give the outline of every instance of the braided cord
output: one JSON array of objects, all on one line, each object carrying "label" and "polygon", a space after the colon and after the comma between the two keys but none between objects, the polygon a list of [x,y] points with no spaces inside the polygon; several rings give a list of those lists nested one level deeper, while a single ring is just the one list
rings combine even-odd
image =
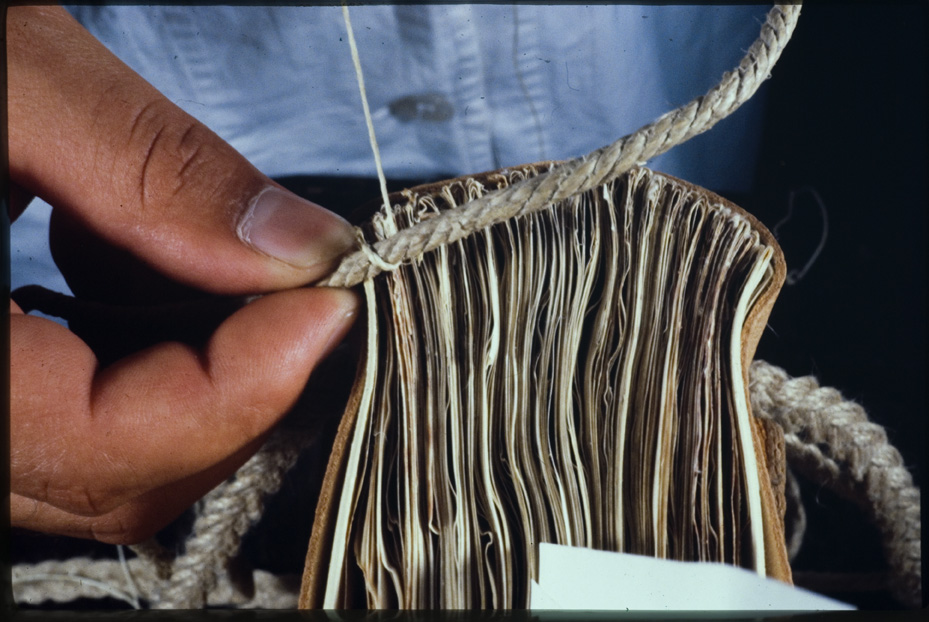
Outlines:
[{"label": "braided cord", "polygon": [[[15,601],[19,604],[39,604],[45,602],[67,603],[82,599],[111,598],[122,601],[133,607],[139,606],[126,579],[128,573],[138,592],[138,598],[150,603],[156,602],[164,584],[155,566],[142,558],[129,559],[125,565],[116,560],[80,557],[67,560],[49,560],[34,564],[21,564],[14,567],[11,572]],[[277,576],[262,570],[254,570],[254,595],[250,597],[241,593],[227,575],[220,576],[208,595],[207,604],[219,606],[234,606],[243,608],[294,609],[297,605],[297,588],[299,577]]]},{"label": "braided cord", "polygon": [[708,92],[625,137],[582,157],[564,162],[544,173],[501,190],[489,193],[454,210],[445,211],[412,227],[400,231],[374,244],[373,252],[384,261],[372,261],[370,252],[356,251],[346,256],[333,273],[318,284],[326,286],[350,287],[372,278],[384,270],[385,264],[397,264],[417,257],[440,246],[452,243],[489,226],[542,209],[566,198],[588,191],[642,163],[711,128],[747,101],[768,77],[794,30],[800,11],[800,5],[777,5],[768,14],[759,36],[735,70],[726,73],[719,84]]},{"label": "braided cord", "polygon": [[255,596],[250,602],[230,580],[227,564],[238,553],[243,537],[262,516],[265,501],[279,490],[285,475],[294,465],[301,452],[315,440],[315,434],[277,428],[260,450],[239,469],[233,478],[216,487],[201,500],[191,536],[185,541],[185,553],[173,559],[153,541],[133,548],[138,557],[125,562],[79,558],[62,561],[50,560],[37,565],[21,564],[13,568],[12,577],[16,602],[37,603],[46,600],[68,602],[81,598],[113,597],[135,606],[135,590],[156,609],[201,608],[208,604],[232,604],[265,607],[295,607],[297,587],[267,573],[254,570]]}]

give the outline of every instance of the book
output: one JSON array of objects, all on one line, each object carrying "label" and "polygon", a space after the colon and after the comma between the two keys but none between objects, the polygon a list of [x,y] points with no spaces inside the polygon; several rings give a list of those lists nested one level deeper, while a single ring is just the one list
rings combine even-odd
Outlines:
[{"label": "book", "polygon": [[[784,538],[784,440],[776,424],[752,417],[748,393],[748,367],[785,274],[784,257],[770,233],[751,215],[708,190],[638,167],[608,183],[543,210],[488,227],[366,282],[367,337],[355,384],[336,436],[314,520],[299,602],[305,608],[527,608],[531,582],[538,579],[538,544],[551,543],[686,561],[723,562],[791,582]],[[362,229],[370,243],[553,166],[543,162],[411,189],[392,197],[390,211],[379,210]]]}]

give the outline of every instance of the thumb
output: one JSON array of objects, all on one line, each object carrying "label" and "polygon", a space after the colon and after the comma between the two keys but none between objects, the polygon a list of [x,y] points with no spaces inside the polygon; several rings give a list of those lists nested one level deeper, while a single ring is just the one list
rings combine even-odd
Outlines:
[{"label": "thumb", "polygon": [[218,136],[175,105],[115,57],[60,7],[22,7],[9,8],[7,19],[8,51],[8,126],[10,171],[13,182],[41,197],[111,245],[132,253],[151,267],[184,284],[218,293],[238,294],[273,290],[305,284],[325,276],[354,242],[351,228],[343,219],[317,205],[300,199],[272,182]]}]

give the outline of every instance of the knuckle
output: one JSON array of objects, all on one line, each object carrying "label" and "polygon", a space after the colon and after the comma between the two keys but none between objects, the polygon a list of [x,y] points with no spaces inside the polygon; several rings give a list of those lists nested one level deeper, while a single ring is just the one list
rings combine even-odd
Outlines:
[{"label": "knuckle", "polygon": [[147,103],[139,108],[130,121],[129,137],[126,148],[130,150],[127,160],[134,163],[129,173],[130,189],[138,198],[138,203],[143,210],[151,206],[157,206],[160,216],[172,205],[172,199],[199,180],[205,179],[204,171],[212,160],[207,146],[213,142],[213,136],[207,128],[175,107],[168,101],[159,99]]},{"label": "knuckle", "polygon": [[157,532],[157,528],[146,521],[144,516],[141,516],[131,508],[123,507],[93,521],[90,525],[91,535],[93,539],[103,543],[117,545],[130,545],[139,543],[151,537]]},{"label": "knuckle", "polygon": [[106,514],[119,505],[120,501],[116,496],[109,494],[86,483],[73,483],[65,486],[49,484],[46,488],[45,497],[48,503],[72,514],[88,517],[98,517]]}]

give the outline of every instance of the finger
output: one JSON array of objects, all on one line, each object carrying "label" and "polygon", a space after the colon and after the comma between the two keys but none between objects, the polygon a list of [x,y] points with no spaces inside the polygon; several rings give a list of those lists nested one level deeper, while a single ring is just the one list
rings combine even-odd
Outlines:
[{"label": "finger", "polygon": [[[131,250],[112,245],[83,223],[76,215],[61,209],[57,209],[52,212],[49,225],[49,251],[72,293],[78,298],[118,305],[152,305],[200,298],[204,296],[203,289],[181,284],[147,263]],[[105,272],[106,278],[100,278]]]},{"label": "finger", "polygon": [[351,324],[357,305],[356,295],[346,290],[323,288],[294,290],[269,295],[240,309],[220,326],[202,352],[178,343],[160,344],[99,370],[90,348],[63,327],[41,318],[19,315],[11,316],[11,491],[78,514],[101,515],[139,495],[203,471],[219,463],[265,433],[294,404],[316,363],[341,340]]},{"label": "finger", "polygon": [[99,515],[84,515],[68,512],[48,503],[13,493],[10,494],[11,526],[71,537],[92,539],[111,544],[134,544],[152,536],[178,517],[195,502],[235,472],[260,446],[264,439],[257,439],[222,462],[204,471],[143,494]]},{"label": "finger", "polygon": [[110,243],[137,255],[147,264],[182,283],[217,293],[237,294],[278,289],[309,283],[333,270],[336,259],[355,244],[350,226],[341,218],[282,189],[267,178],[214,133],[172,103],[110,53],[60,7],[19,7],[8,9],[8,125],[10,172],[13,181],[64,210]]},{"label": "finger", "polygon": [[75,538],[91,539],[110,544],[134,544],[150,538],[195,502],[196,498],[183,500],[187,505],[179,509],[175,507],[175,498],[160,490],[137,501],[129,502],[101,516],[84,516],[72,514],[49,504],[15,494],[10,494],[11,527]]}]

